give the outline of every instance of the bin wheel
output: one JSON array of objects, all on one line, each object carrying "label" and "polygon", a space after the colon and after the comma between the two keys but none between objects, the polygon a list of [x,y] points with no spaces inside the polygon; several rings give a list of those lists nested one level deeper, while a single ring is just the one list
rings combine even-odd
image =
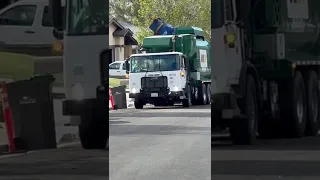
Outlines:
[{"label": "bin wheel", "polygon": [[84,149],[105,149],[107,145],[109,135],[108,131],[109,129],[109,125],[107,121],[103,120],[94,119],[91,117],[86,116],[82,116],[81,119],[82,122],[79,126],[79,133],[81,144]]},{"label": "bin wheel", "polygon": [[134,105],[136,109],[143,109],[143,107],[144,105],[142,101],[134,101]]}]

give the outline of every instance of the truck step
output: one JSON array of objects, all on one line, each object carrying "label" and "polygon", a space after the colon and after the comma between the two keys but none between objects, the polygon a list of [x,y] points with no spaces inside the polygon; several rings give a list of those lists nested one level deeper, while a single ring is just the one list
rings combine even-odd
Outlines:
[{"label": "truck step", "polygon": [[231,86],[234,91],[236,98],[237,99],[238,99],[242,98],[240,85],[231,85]]}]

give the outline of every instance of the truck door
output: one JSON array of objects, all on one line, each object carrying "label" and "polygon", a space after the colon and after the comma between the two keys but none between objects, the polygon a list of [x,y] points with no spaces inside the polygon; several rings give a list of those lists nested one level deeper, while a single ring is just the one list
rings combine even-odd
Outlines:
[{"label": "truck door", "polygon": [[[212,54],[211,73],[212,77],[211,86],[212,98],[216,95],[222,94],[230,92],[230,84],[235,83],[236,85],[238,78],[242,61],[241,60],[241,47],[239,33],[239,28],[237,27],[236,20],[237,14],[236,10],[236,6],[235,0],[212,0],[211,7],[211,42]],[[232,46],[229,46],[226,42],[226,37],[228,34],[232,34],[235,36],[235,40]]]},{"label": "truck door", "polygon": [[226,33],[228,35],[234,36],[235,40],[234,43],[225,45],[226,57],[228,64],[228,83],[233,84],[237,84],[239,78],[242,60],[241,46],[240,31],[237,25],[236,18],[237,20],[236,0],[225,0],[225,7]]},{"label": "truck door", "polygon": [[0,34],[2,34],[2,36],[1,41],[6,43],[7,44],[29,44],[33,42],[35,37],[34,27],[37,11],[37,6],[33,4],[14,4],[10,6],[7,7],[0,11]]}]

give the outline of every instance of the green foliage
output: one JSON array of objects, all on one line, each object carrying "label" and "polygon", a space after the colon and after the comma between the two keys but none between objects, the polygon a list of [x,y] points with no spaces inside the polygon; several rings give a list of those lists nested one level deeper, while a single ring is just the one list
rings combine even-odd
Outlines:
[{"label": "green foliage", "polygon": [[133,23],[133,18],[138,16],[138,11],[140,7],[140,3],[139,0],[110,0],[109,3],[109,9],[110,15],[114,17],[118,20],[127,21],[125,22]]},{"label": "green foliage", "polygon": [[139,2],[139,8],[137,16],[133,17],[133,21],[135,25],[139,27],[140,31],[137,37],[138,42],[141,43],[144,37],[153,34],[148,28],[154,19],[159,18],[163,19],[168,23],[174,26],[194,26],[201,27],[205,31],[205,35],[208,40],[210,40],[210,26],[211,18],[210,20],[211,12],[211,0],[135,0]]}]

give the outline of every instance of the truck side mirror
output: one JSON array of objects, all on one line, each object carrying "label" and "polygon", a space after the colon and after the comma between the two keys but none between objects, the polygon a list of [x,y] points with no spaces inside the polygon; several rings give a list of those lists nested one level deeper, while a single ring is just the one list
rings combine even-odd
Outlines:
[{"label": "truck side mirror", "polygon": [[125,61],[126,74],[129,74],[129,68],[130,70],[129,63],[129,59],[128,57]]},{"label": "truck side mirror", "polygon": [[49,0],[49,7],[52,19],[54,29],[53,30],[53,35],[56,39],[60,40],[63,39],[63,8],[61,4],[61,0]]},{"label": "truck side mirror", "polygon": [[187,68],[189,64],[189,62],[186,57],[183,57],[183,61],[184,67],[183,68],[187,69]]}]

